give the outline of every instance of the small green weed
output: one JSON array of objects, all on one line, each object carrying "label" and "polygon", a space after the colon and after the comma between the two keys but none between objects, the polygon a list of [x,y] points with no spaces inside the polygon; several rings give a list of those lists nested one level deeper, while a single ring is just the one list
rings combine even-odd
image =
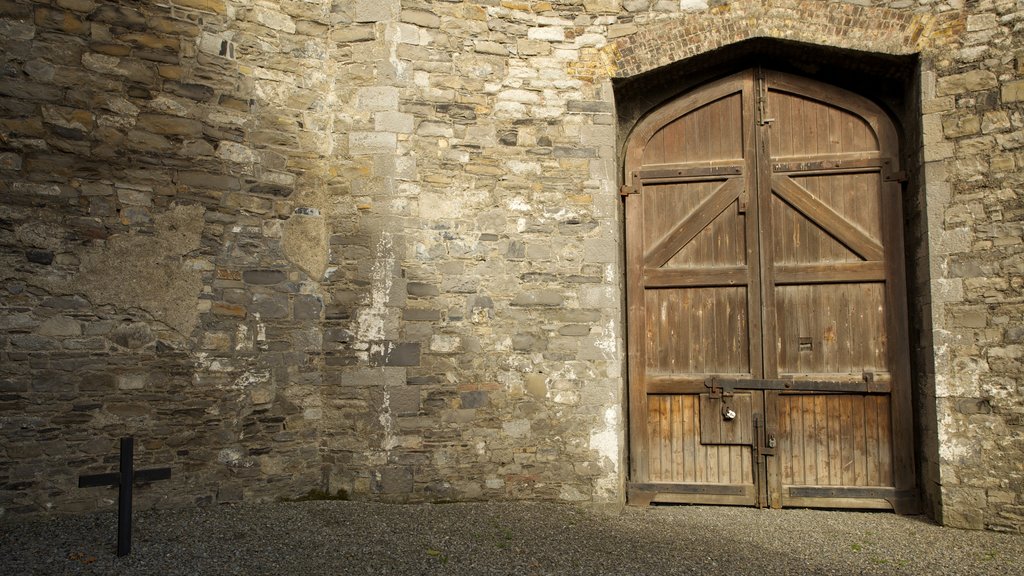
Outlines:
[{"label": "small green weed", "polygon": [[427,548],[426,553],[427,555],[438,559],[439,562],[443,564],[447,564],[449,559],[442,551]]},{"label": "small green weed", "polygon": [[324,501],[345,501],[349,500],[349,496],[346,490],[340,489],[333,495],[318,489],[312,489],[304,495],[294,498],[282,498],[281,501],[286,502]]}]

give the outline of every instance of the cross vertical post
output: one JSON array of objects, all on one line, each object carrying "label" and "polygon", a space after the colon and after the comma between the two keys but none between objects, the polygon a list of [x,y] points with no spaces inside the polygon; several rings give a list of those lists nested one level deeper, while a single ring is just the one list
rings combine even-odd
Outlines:
[{"label": "cross vertical post", "polygon": [[131,549],[132,521],[132,508],[133,486],[135,482],[148,482],[171,478],[171,468],[149,469],[135,472],[133,463],[134,449],[134,437],[122,437],[120,441],[119,468],[118,473],[108,473],[79,476],[79,487],[117,486],[119,490],[118,501],[118,533],[117,556],[121,557],[129,554]]},{"label": "cross vertical post", "polygon": [[122,437],[120,441],[120,471],[118,517],[118,536],[117,553],[118,557],[128,555],[131,549],[132,497],[134,478],[133,456],[134,450],[134,437]]}]

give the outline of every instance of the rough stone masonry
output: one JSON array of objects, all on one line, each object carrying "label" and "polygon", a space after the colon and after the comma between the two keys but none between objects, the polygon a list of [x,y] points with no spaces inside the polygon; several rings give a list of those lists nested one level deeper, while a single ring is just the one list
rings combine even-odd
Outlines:
[{"label": "rough stone masonry", "polygon": [[948,525],[1020,532],[1024,527],[1024,224],[1024,3],[1017,0],[119,0],[0,0],[0,513],[76,512],[112,506],[112,494],[75,489],[77,475],[111,468],[119,436],[136,435],[138,466],[172,466],[176,481],[137,492],[142,507],[293,498],[313,491],[398,502],[485,499],[541,499],[601,503],[622,502],[627,465],[620,154],[638,98],[619,89],[625,83],[753,39],[914,59],[915,73],[904,119],[909,174],[907,230],[921,485],[933,515]]}]

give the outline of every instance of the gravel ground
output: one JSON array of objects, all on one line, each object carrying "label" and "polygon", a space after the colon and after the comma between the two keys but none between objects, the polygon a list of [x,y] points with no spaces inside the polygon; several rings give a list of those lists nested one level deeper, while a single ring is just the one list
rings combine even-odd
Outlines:
[{"label": "gravel ground", "polygon": [[0,574],[149,574],[172,575],[223,574],[370,574],[377,575],[464,574],[468,575],[715,574],[903,574],[1024,575],[1024,536],[940,528],[921,518],[874,513],[683,506],[602,510],[549,503],[474,503],[431,505],[390,505],[333,501],[214,507],[136,512],[132,555],[122,558],[115,557],[116,513],[112,511],[82,516],[0,520]]}]

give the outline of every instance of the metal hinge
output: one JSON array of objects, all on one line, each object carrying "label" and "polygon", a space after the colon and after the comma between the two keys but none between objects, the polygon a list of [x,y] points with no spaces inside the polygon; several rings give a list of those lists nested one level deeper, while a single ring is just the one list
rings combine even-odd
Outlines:
[{"label": "metal hinge", "polygon": [[896,172],[892,168],[894,162],[890,159],[882,159],[882,173],[883,181],[888,182],[896,182],[903,183],[908,180],[906,172],[901,170]]},{"label": "metal hinge", "polygon": [[769,117],[767,108],[768,92],[766,80],[762,71],[759,70],[757,76],[758,85],[757,104],[757,122],[759,126],[765,126],[775,121],[775,118]]},{"label": "metal hinge", "polygon": [[638,188],[633,186],[628,185],[624,185],[620,187],[619,194],[623,197],[627,197],[627,196],[639,193]]}]

